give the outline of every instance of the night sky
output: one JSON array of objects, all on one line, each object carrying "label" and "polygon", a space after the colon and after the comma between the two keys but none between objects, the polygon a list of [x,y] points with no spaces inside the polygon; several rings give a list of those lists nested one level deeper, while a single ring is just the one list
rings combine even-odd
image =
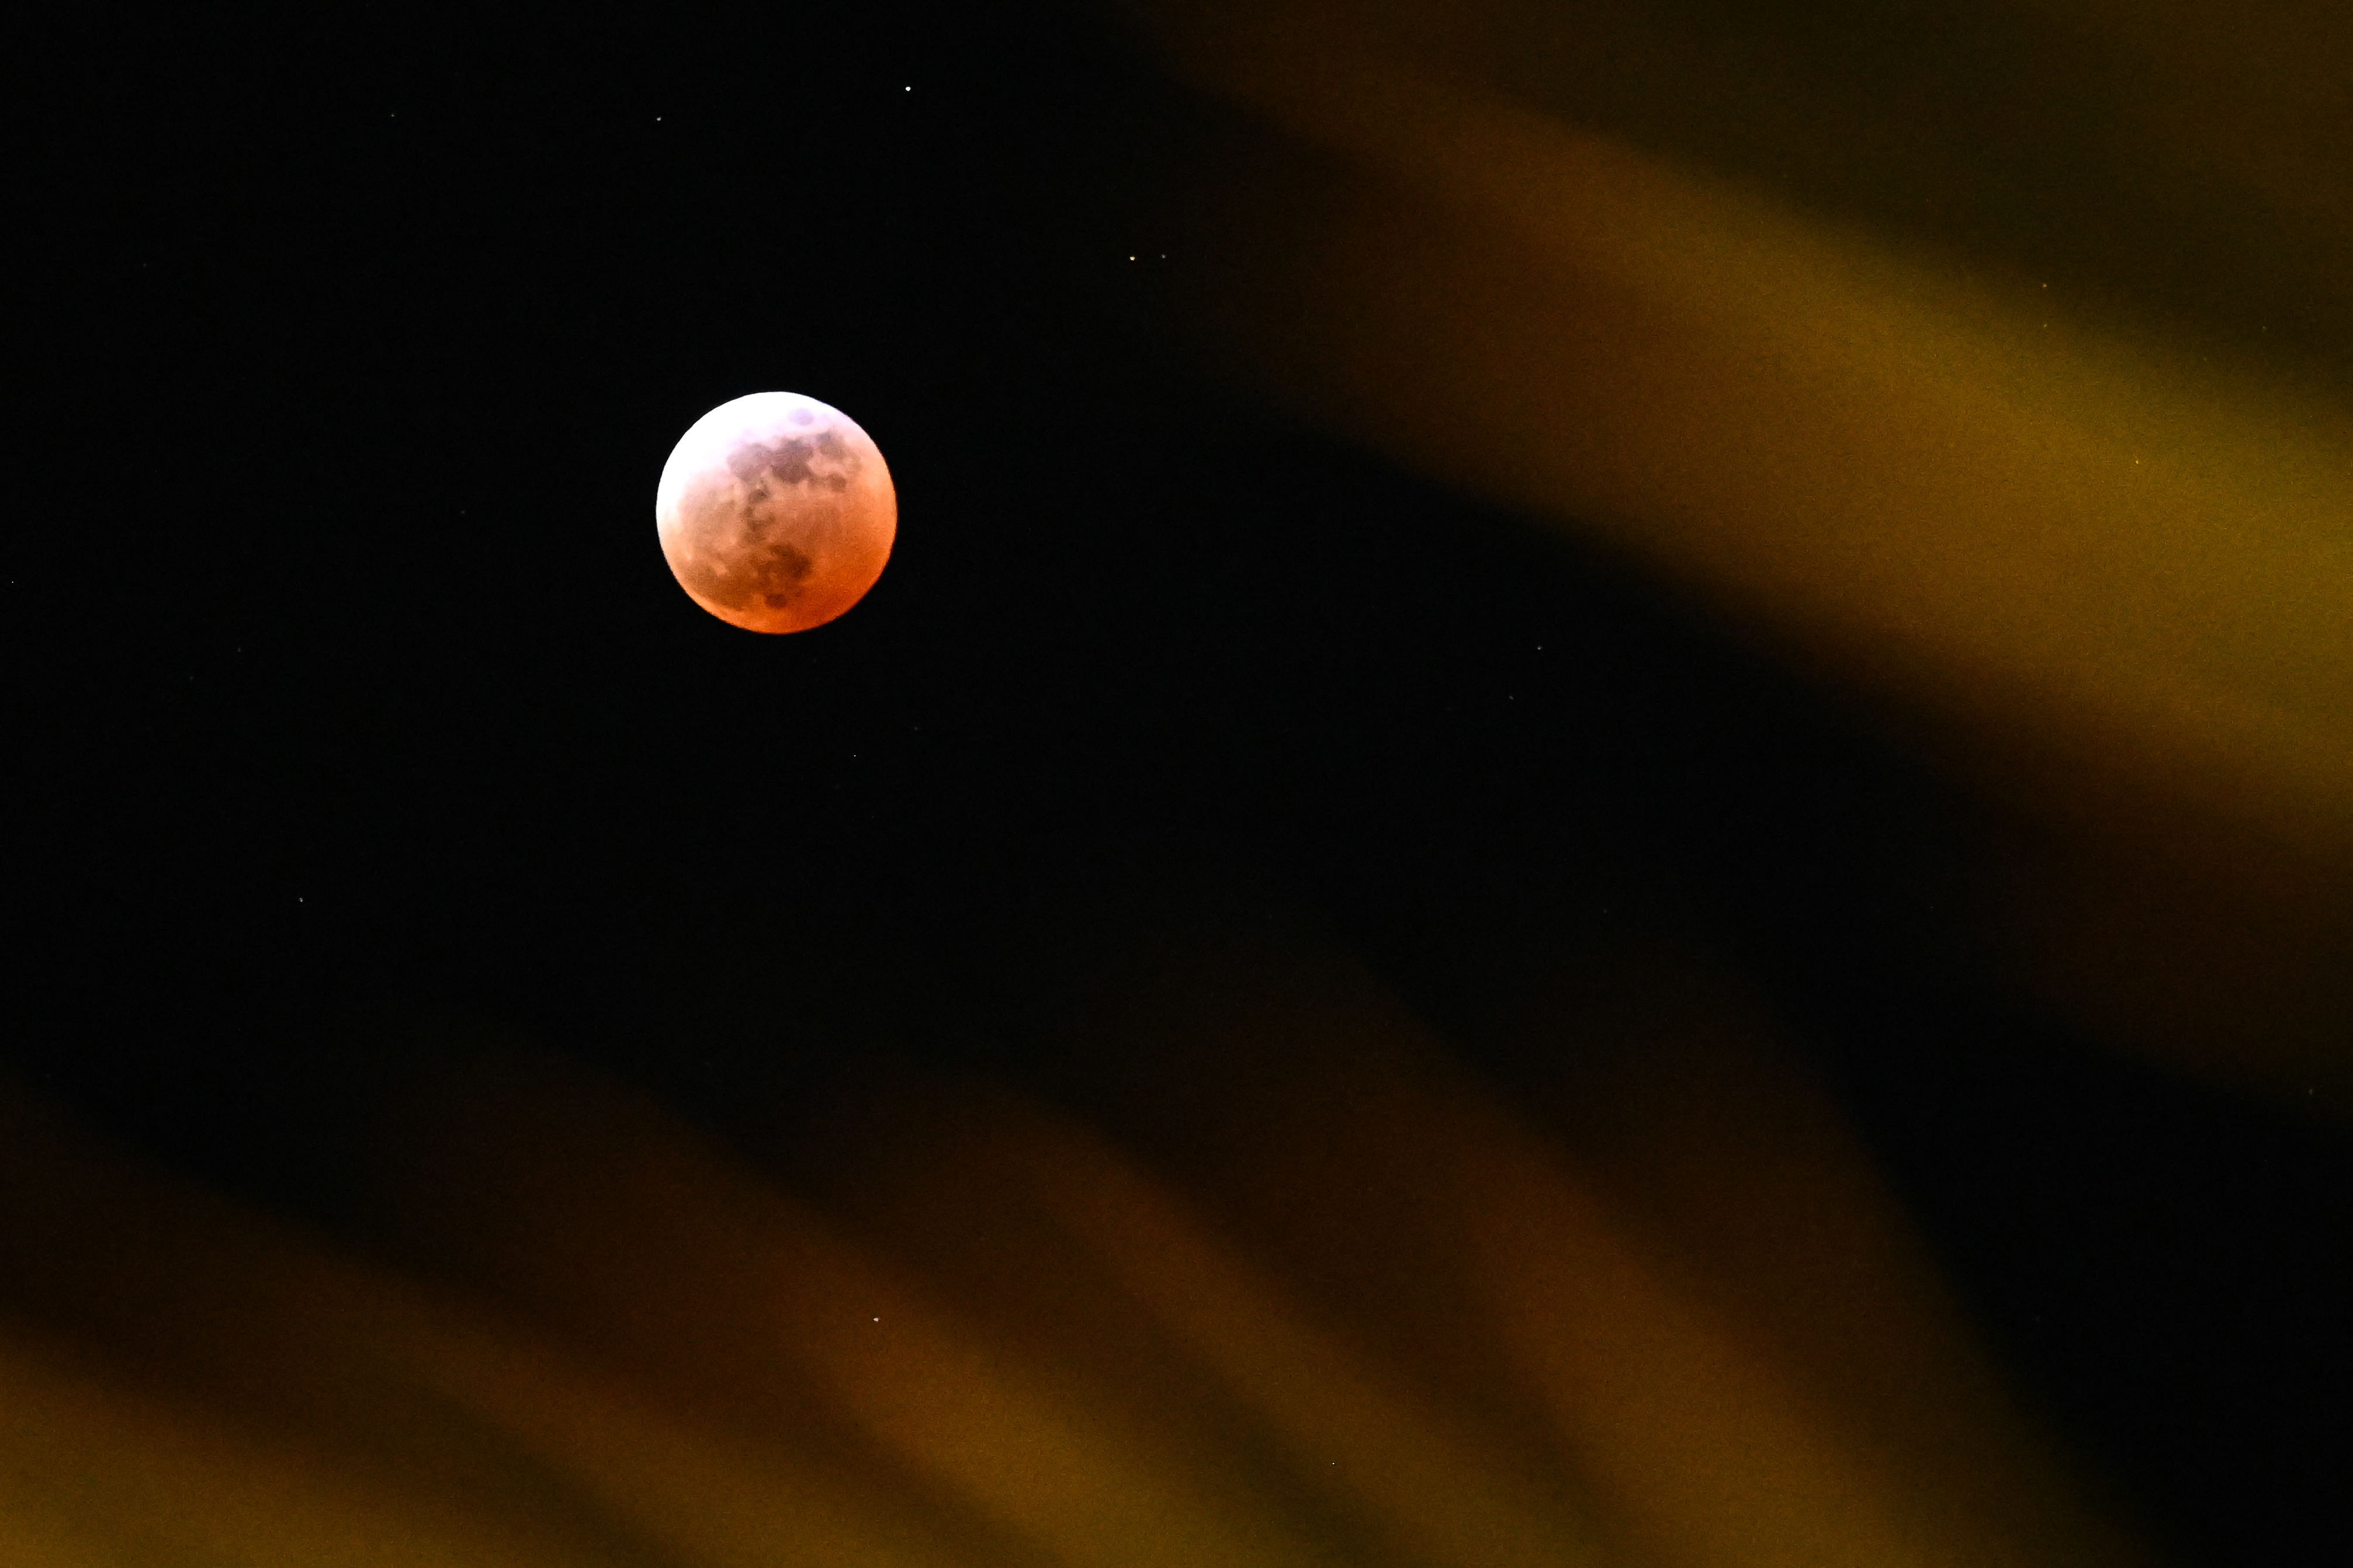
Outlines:
[{"label": "night sky", "polygon": [[[1474,961],[1532,931],[1609,934],[1630,920],[1703,927],[1788,1018],[1986,1324],[2070,1436],[2198,1561],[2342,1562],[2341,1470],[2353,1153],[2341,1134],[2104,1052],[1990,976],[1968,917],[2001,869],[1998,827],[1852,711],[1624,563],[1287,422],[1187,357],[1166,303],[1221,264],[1187,241],[1175,195],[1219,122],[1108,27],[1038,8],[970,7],[944,21],[881,5],[702,24],[423,25],[387,6],[308,33],[185,23],[85,37],[47,86],[28,248],[45,282],[18,295],[19,505],[5,541],[14,776],[12,1073],[30,1088],[246,1198],[336,1225],[352,1201],[337,1152],[417,1020],[462,1020],[607,1065],[719,1127],[745,1087],[803,1089],[892,1051],[1036,1073],[1022,1028],[1068,940],[1167,889],[1244,879],[1312,910],[1478,1059]],[[857,418],[891,461],[901,503],[897,552],[877,588],[842,621],[788,639],[736,632],[687,601],[655,546],[652,487],[673,441],[706,408],[767,388],[816,395]]]}]

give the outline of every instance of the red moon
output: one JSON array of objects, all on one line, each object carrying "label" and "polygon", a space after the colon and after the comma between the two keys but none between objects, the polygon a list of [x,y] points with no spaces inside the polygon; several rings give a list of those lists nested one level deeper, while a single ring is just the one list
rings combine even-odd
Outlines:
[{"label": "red moon", "polygon": [[857,423],[824,403],[793,393],[771,392],[735,398],[703,416],[682,436],[664,467],[657,490],[657,527],[663,554],[681,587],[705,611],[732,625],[760,633],[789,633],[821,626],[850,609],[877,581],[890,556],[896,532],[896,490],[878,447]]}]

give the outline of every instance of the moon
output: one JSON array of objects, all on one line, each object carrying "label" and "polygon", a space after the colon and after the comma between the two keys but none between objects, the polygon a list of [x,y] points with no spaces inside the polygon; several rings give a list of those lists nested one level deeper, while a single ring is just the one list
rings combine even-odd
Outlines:
[{"label": "moon", "polygon": [[895,539],[897,509],[894,485],[877,445],[854,420],[823,402],[790,392],[767,392],[739,397],[709,411],[685,432],[664,466],[655,500],[660,549],[677,581],[696,605],[724,622],[754,632],[776,634],[805,630],[831,621],[856,605],[882,574]]}]

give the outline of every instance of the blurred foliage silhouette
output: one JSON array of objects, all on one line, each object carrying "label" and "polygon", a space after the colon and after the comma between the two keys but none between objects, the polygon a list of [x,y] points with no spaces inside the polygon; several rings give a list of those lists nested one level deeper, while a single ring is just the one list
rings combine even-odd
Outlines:
[{"label": "blurred foliage silhouette", "polygon": [[1936,4],[1897,8],[1757,4],[1170,4],[1142,6],[1187,77],[1233,110],[1194,190],[1196,241],[1221,259],[1183,289],[1187,331],[1271,395],[1430,473],[1609,542],[1799,664],[1872,699],[1887,725],[2000,805],[2022,846],[2010,931],[2021,962],[2109,1037],[2288,1089],[2348,1095],[2353,1007],[2353,22],[2332,7]]}]

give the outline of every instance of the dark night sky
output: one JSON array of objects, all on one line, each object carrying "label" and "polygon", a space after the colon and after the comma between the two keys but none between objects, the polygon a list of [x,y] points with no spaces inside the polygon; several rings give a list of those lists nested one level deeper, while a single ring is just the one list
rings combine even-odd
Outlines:
[{"label": "dark night sky", "polygon": [[[1520,924],[1588,924],[1609,904],[1699,910],[1792,1015],[1992,1330],[2090,1448],[2207,1561],[2330,1561],[2347,1544],[2322,1433],[2353,1390],[2341,1258],[2353,1161],[2342,1138],[2103,1055],[1975,974],[1954,920],[1990,849],[1964,803],[1815,692],[1619,565],[1251,409],[1155,348],[1161,292],[1219,258],[1185,250],[1158,202],[1204,115],[1108,36],[1045,13],[974,6],[946,24],[879,6],[735,23],[425,27],[384,6],[338,31],[91,33],[50,82],[30,247],[48,279],[18,327],[37,405],[19,462],[42,494],[7,532],[17,950],[47,981],[20,989],[14,1070],[29,1083],[250,1196],[332,1215],[337,1131],[366,1090],[374,1020],[433,1013],[487,1017],[620,1065],[689,1103],[716,1102],[779,1049],[744,1019],[806,1009],[944,1049],[1001,1054],[1032,932],[1110,887],[1215,860],[1293,888],[1441,1018],[1466,945]],[[674,586],[655,547],[650,496],[669,446],[708,406],[772,386],[820,396],[864,424],[891,460],[902,507],[894,562],[860,608],[817,634],[760,639],[704,616]],[[780,952],[788,980],[741,981]]]}]

